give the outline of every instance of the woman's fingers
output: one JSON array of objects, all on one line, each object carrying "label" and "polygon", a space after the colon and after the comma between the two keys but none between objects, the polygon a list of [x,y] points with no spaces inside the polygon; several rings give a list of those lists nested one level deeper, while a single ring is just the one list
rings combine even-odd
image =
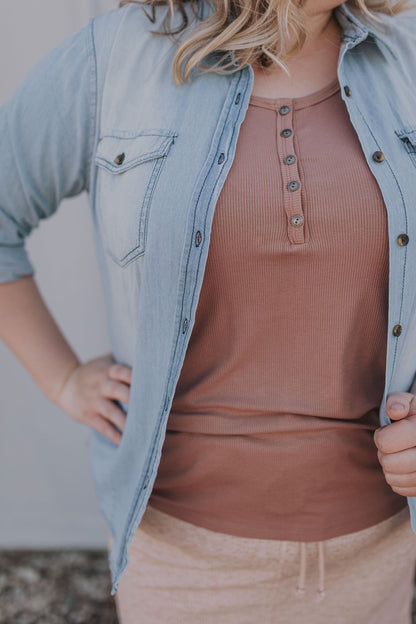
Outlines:
[{"label": "woman's fingers", "polygon": [[75,420],[92,427],[118,445],[122,438],[122,433],[125,427],[127,415],[116,402],[129,404],[132,371],[130,367],[114,362],[112,353],[94,359],[78,366],[69,377],[60,393],[57,403],[67,414]]},{"label": "woman's fingers", "polygon": [[102,380],[101,389],[102,396],[112,399],[118,400],[125,403],[128,403],[130,398],[130,386],[125,383],[106,377]]},{"label": "woman's fingers", "polygon": [[114,363],[109,366],[108,372],[108,376],[113,379],[123,382],[130,385],[132,377],[132,369],[124,365],[118,363]]},{"label": "woman's fingers", "polygon": [[416,471],[414,472],[399,474],[385,472],[385,476],[386,480],[392,487],[403,488],[409,487],[416,488]]},{"label": "woman's fingers", "polygon": [[129,403],[130,397],[130,387],[132,376],[132,369],[119,363],[114,363],[109,365],[106,371],[106,375],[103,380],[100,387],[100,396],[96,406],[97,413],[93,420],[92,426],[119,446],[122,438],[122,434],[115,426],[124,431],[127,416],[121,408],[115,404],[115,400],[125,403]]},{"label": "woman's fingers", "polygon": [[395,453],[382,453],[379,449],[377,452],[378,458],[383,469],[384,473],[405,474],[414,472],[416,467],[416,447]]},{"label": "woman's fingers", "polygon": [[126,414],[112,401],[103,397],[100,397],[97,403],[96,409],[97,413],[124,431],[126,420]]},{"label": "woman's fingers", "polygon": [[111,422],[99,414],[94,414],[90,419],[89,425],[116,444],[119,445],[122,438],[122,434],[115,428]]}]

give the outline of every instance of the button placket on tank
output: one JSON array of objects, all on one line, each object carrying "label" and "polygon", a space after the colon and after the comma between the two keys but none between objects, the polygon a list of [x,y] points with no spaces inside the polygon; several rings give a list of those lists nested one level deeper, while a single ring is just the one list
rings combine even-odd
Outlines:
[{"label": "button placket on tank", "polygon": [[289,99],[286,101],[282,101],[276,111],[276,140],[279,159],[281,166],[283,188],[282,190],[283,204],[287,219],[287,230],[290,243],[295,244],[301,244],[305,242],[305,220],[302,207],[300,174],[298,166],[298,159],[296,155],[294,144],[293,109],[293,101]]}]

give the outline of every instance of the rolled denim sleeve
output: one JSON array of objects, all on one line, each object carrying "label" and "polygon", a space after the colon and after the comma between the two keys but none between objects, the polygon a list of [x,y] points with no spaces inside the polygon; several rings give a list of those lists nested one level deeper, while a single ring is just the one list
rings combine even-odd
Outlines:
[{"label": "rolled denim sleeve", "polygon": [[96,67],[92,26],[92,21],[62,41],[36,64],[23,80],[10,98],[0,108],[0,283],[12,281],[35,272],[26,250],[25,239],[41,220],[50,216],[55,212],[63,198],[74,196],[88,189],[88,184],[96,114]]}]

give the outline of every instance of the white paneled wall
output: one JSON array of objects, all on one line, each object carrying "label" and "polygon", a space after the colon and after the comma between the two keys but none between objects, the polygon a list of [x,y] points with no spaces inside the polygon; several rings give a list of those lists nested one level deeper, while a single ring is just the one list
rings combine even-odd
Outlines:
[{"label": "white paneled wall", "polygon": [[[21,364],[4,345],[0,343],[0,548],[105,547],[105,526],[99,508],[89,468],[87,442],[88,429],[83,425],[75,422],[42,394]],[[79,197],[63,201],[55,214],[32,232],[27,241],[29,255],[37,272],[36,279],[41,292],[63,332],[83,361],[110,352],[103,298],[94,247],[91,218],[85,192]],[[11,95],[18,83],[37,61],[65,37],[84,25],[93,16],[117,6],[116,0],[21,0],[0,3],[0,104]]]}]

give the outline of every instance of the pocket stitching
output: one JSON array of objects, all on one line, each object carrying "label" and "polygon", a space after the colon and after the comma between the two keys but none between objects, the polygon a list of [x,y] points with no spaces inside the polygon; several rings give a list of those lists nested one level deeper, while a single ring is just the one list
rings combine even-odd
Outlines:
[{"label": "pocket stitching", "polygon": [[139,136],[158,136],[166,138],[155,150],[142,154],[133,160],[129,161],[122,170],[118,170],[117,166],[108,166],[111,162],[100,156],[95,156],[95,163],[108,173],[113,174],[119,174],[141,164],[154,160],[155,162],[145,188],[145,193],[140,208],[136,204],[135,211],[135,227],[138,234],[138,240],[136,245],[121,257],[116,256],[111,249],[107,237],[105,237],[106,230],[101,208],[102,204],[102,186],[100,183],[97,195],[98,203],[98,216],[102,229],[104,241],[104,247],[109,255],[116,264],[123,268],[145,253],[149,212],[152,199],[156,185],[157,180],[164,164],[170,147],[178,135],[173,131],[165,131],[167,134],[145,133],[129,137],[118,137],[115,135],[106,135],[112,138],[122,138],[133,139]]},{"label": "pocket stitching", "polygon": [[140,155],[127,162],[121,166],[116,165],[113,159],[98,155],[95,156],[95,163],[111,173],[118,175],[128,170],[137,165],[156,159],[164,157],[167,153],[169,147],[174,139],[174,135],[166,138],[157,149]]},{"label": "pocket stitching", "polygon": [[401,141],[405,148],[407,153],[416,168],[416,129],[408,127],[406,127],[399,130],[396,130],[395,133]]}]

